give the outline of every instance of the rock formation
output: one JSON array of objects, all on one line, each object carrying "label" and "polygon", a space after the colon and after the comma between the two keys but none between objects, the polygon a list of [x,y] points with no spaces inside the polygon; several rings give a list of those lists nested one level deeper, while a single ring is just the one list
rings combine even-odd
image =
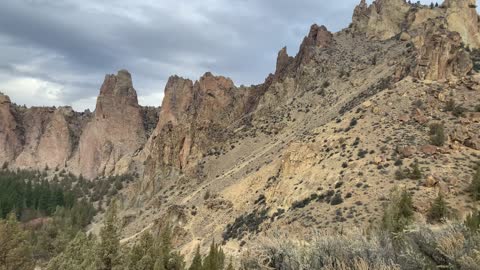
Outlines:
[{"label": "rock formation", "polygon": [[405,20],[408,12],[410,8],[404,0],[376,0],[368,7],[365,0],[361,0],[361,3],[355,8],[352,20],[352,25],[355,31],[366,34],[367,37],[383,40],[394,37],[402,31],[402,24]]},{"label": "rock formation", "polygon": [[11,163],[17,156],[21,149],[21,139],[20,130],[14,114],[12,111],[12,105],[9,97],[5,95],[0,93],[0,163]]},{"label": "rock formation", "polygon": [[419,50],[417,63],[417,67],[414,74],[421,79],[434,80],[449,79],[452,77],[462,77],[472,70],[473,65],[469,55],[462,46],[462,37],[456,32],[451,32],[438,25],[438,21],[430,20],[425,23],[421,33],[414,38],[414,44]]},{"label": "rock formation", "polygon": [[480,48],[480,33],[479,18],[476,9],[477,5],[475,0],[446,0],[443,5],[446,9],[446,17],[448,25],[448,29],[451,31],[458,32],[462,38],[462,42],[472,48]]},{"label": "rock formation", "polygon": [[129,167],[132,156],[136,151],[143,147],[146,141],[146,137],[143,117],[141,108],[138,104],[136,91],[133,87],[131,75],[125,70],[120,70],[117,75],[107,75],[101,88],[93,118],[86,126],[80,138],[78,150],[75,155],[72,161],[72,167],[77,168],[77,173],[82,174],[86,177],[91,178],[101,174],[109,175],[126,173],[129,171]]},{"label": "rock formation", "polygon": [[[377,0],[370,6],[363,0],[355,9],[351,28],[332,34],[325,26],[312,25],[295,57],[289,56],[285,47],[279,51],[274,72],[261,85],[236,87],[230,78],[205,73],[197,82],[172,75],[167,82],[161,109],[139,107],[131,76],[126,70],[105,77],[94,114],[73,112],[70,108],[22,108],[11,103],[7,96],[0,95],[0,162],[7,162],[13,167],[31,168],[60,167],[91,179],[97,176],[136,173],[139,179],[121,192],[125,205],[133,206],[125,232],[135,236],[141,227],[147,229],[173,217],[182,232],[182,249],[187,252],[202,239],[206,243],[221,238],[236,250],[241,249],[244,242],[253,241],[259,232],[278,230],[306,237],[315,230],[371,224],[380,218],[378,212],[395,181],[395,171],[406,168],[416,159],[439,175],[467,178],[474,157],[479,157],[480,140],[476,132],[480,127],[477,104],[480,79],[472,70],[471,52],[463,44],[476,47],[478,31],[472,1],[448,0],[441,9],[408,4],[402,0]],[[402,183],[424,204],[433,192],[429,187],[419,187],[418,182],[405,179]],[[440,119],[445,128],[444,146],[434,146],[427,128]],[[468,186],[465,180],[447,189],[458,191],[447,199],[457,203]],[[460,118],[463,108],[458,106],[449,111],[445,110],[446,97],[451,97],[470,111]]]}]

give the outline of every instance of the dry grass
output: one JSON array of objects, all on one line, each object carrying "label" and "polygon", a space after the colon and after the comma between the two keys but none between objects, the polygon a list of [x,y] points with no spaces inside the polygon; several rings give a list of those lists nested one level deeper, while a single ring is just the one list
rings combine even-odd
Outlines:
[{"label": "dry grass", "polygon": [[438,227],[415,226],[400,234],[393,235],[382,232],[367,234],[357,231],[353,231],[347,234],[335,235],[319,234],[307,243],[290,240],[285,236],[275,236],[264,239],[259,239],[255,248],[250,249],[249,253],[245,254],[242,260],[242,269],[267,269],[292,270],[323,269],[327,270],[340,269],[345,270],[349,269],[362,270],[431,269],[480,269],[480,233],[469,231],[464,225],[454,223]]}]

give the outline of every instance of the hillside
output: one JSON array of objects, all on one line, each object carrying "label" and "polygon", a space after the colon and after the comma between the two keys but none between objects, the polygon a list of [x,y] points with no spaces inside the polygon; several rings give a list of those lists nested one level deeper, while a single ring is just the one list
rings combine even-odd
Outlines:
[{"label": "hillside", "polygon": [[[20,168],[30,169],[59,168],[94,181],[99,177],[129,174],[135,179],[117,195],[121,208],[123,243],[132,243],[142,232],[174,225],[175,247],[185,254],[193,254],[198,244],[206,250],[213,239],[221,240],[226,252],[237,256],[251,248],[259,237],[286,234],[289,238],[306,240],[319,232],[336,232],[358,228],[374,228],[380,221],[393,187],[403,187],[412,194],[416,223],[425,223],[428,210],[440,191],[456,217],[462,219],[480,206],[471,196],[469,189],[476,166],[480,159],[480,74],[476,71],[480,40],[479,20],[474,0],[449,0],[437,7],[412,5],[400,0],[376,0],[370,6],[363,0],[354,10],[351,26],[333,34],[325,26],[312,25],[295,56],[289,56],[286,48],[279,50],[275,72],[267,76],[263,84],[237,87],[231,79],[208,72],[196,81],[174,76],[169,78],[161,108],[139,107],[130,72],[122,70],[116,75],[107,75],[100,91],[95,111],[79,113],[69,108],[25,108],[13,104],[7,96],[0,96],[0,162],[11,169]],[[103,215],[98,215],[90,231],[97,231]]]}]

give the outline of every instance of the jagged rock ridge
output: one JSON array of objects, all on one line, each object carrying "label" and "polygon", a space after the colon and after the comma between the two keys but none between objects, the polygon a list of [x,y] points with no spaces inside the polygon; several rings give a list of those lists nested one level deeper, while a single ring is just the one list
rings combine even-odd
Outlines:
[{"label": "jagged rock ridge", "polygon": [[[139,107],[130,74],[125,71],[105,77],[94,115],[71,112],[67,109],[39,108],[25,109],[12,105],[6,96],[0,99],[0,144],[5,151],[0,154],[0,161],[8,161],[11,166],[37,168],[59,166],[88,177],[134,172],[140,175],[138,181],[122,192],[122,201],[134,218],[125,223],[125,235],[132,235],[151,225],[169,222],[178,227],[179,245],[186,252],[193,251],[200,238],[205,243],[222,237],[230,251],[241,249],[244,242],[254,241],[259,232],[283,231],[291,234],[310,236],[313,230],[331,229],[340,226],[366,226],[377,219],[382,200],[395,183],[394,171],[399,164],[410,165],[415,158],[432,165],[428,170],[431,184],[425,185],[408,180],[401,183],[421,195],[416,203],[419,213],[424,213],[429,199],[438,188],[446,192],[449,200],[457,204],[467,183],[456,178],[465,177],[472,156],[478,155],[478,115],[471,111],[460,123],[449,120],[450,114],[442,109],[447,95],[461,101],[471,109],[480,88],[478,76],[473,74],[471,55],[466,45],[477,49],[478,17],[470,1],[448,1],[438,8],[410,5],[402,0],[378,0],[369,6],[363,1],[355,8],[351,27],[337,33],[331,33],[324,26],[312,25],[295,56],[289,56],[285,47],[279,51],[274,74],[268,75],[263,84],[249,87],[238,87],[228,78],[207,73],[196,81],[173,76],[168,81],[157,121],[154,111]],[[448,139],[444,147],[431,146],[427,133],[428,125],[443,118]],[[46,150],[56,148],[55,158],[48,157]],[[460,212],[469,207],[459,203]]]}]

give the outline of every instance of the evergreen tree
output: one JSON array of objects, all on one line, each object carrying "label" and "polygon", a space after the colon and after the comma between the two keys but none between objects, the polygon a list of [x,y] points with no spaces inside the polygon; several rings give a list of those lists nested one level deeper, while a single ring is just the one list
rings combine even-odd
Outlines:
[{"label": "evergreen tree", "polygon": [[382,220],[382,225],[385,230],[392,232],[400,232],[404,230],[411,222],[414,214],[413,208],[413,204],[411,194],[405,189],[401,191],[395,188],[391,194],[391,199],[384,212]]},{"label": "evergreen tree", "polygon": [[118,223],[116,202],[113,200],[110,206],[105,215],[104,225],[101,230],[99,235],[100,237],[100,241],[98,251],[98,270],[110,270],[115,269],[119,264],[120,259],[119,248],[120,248],[119,241],[119,229],[117,226]]},{"label": "evergreen tree", "polygon": [[200,246],[197,246],[197,248],[191,265],[189,269],[190,270],[202,270],[202,258],[200,252]]},{"label": "evergreen tree", "polygon": [[412,169],[412,170],[410,174],[410,178],[414,180],[420,180],[423,176],[421,171],[419,167],[418,160],[415,160],[413,164],[411,165]]},{"label": "evergreen tree", "polygon": [[225,256],[223,251],[222,248],[213,241],[212,242],[209,253],[204,259],[203,264],[203,269],[206,270],[222,270],[224,266],[224,264]]},{"label": "evergreen tree", "polygon": [[0,220],[0,270],[29,270],[33,269],[34,265],[31,246],[27,239],[27,235],[18,222],[14,212],[8,215],[7,220]]},{"label": "evergreen tree", "polygon": [[478,166],[472,178],[472,181],[470,186],[470,190],[475,201],[476,200],[480,200],[480,166]]},{"label": "evergreen tree", "polygon": [[91,258],[95,258],[95,252],[96,240],[93,236],[89,237],[83,232],[79,232],[76,236],[68,245],[64,252],[50,261],[47,267],[47,270],[55,270],[59,269],[66,270],[91,270],[95,269],[95,261]]},{"label": "evergreen tree", "polygon": [[448,213],[448,205],[443,196],[441,192],[440,192],[437,197],[434,201],[430,208],[427,216],[431,223],[432,222],[438,222],[442,221],[442,219],[446,217]]},{"label": "evergreen tree", "polygon": [[466,218],[465,223],[466,226],[473,231],[477,231],[480,230],[480,211],[476,211],[476,213],[472,213]]}]

